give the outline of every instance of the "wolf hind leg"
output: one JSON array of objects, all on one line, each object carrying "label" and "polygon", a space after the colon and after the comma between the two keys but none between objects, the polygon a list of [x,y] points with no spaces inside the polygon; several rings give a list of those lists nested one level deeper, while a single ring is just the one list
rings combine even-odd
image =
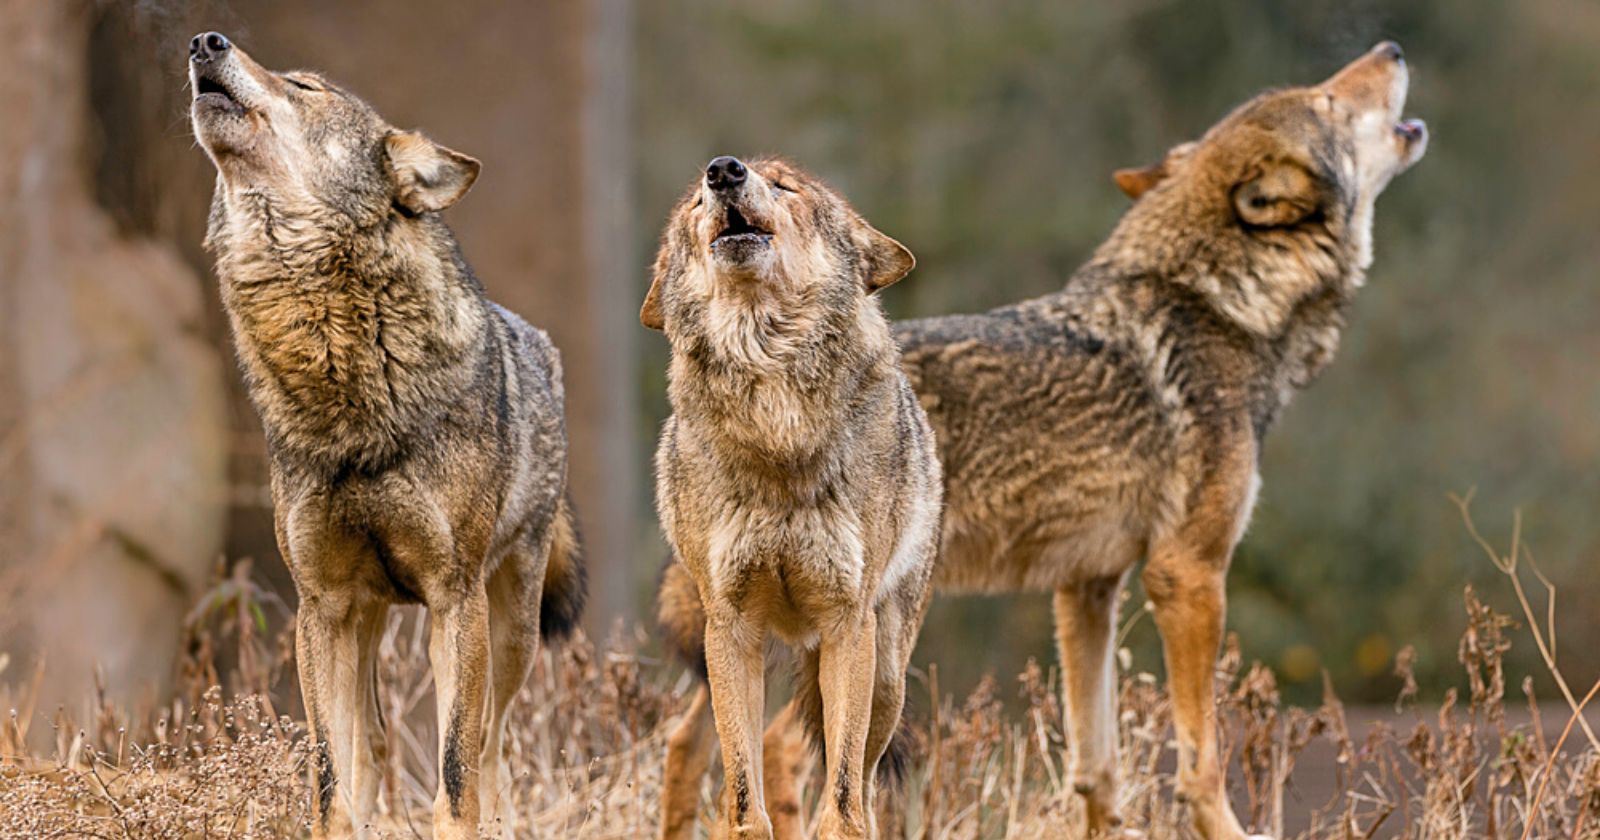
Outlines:
[{"label": "wolf hind leg", "polygon": [[806,835],[801,793],[812,766],[812,752],[800,715],[799,705],[792,700],[775,716],[763,734],[763,765],[765,781],[765,799],[773,827],[774,840],[803,840]]},{"label": "wolf hind leg", "polygon": [[[709,770],[718,741],[713,723],[709,687],[700,685],[683,717],[669,736],[663,774],[660,840],[692,840],[698,814],[700,785]],[[795,704],[791,701],[772,721],[763,734],[764,798],[772,826],[774,840],[805,840],[801,793],[811,768],[811,750]]]},{"label": "wolf hind leg", "polygon": [[490,659],[482,754],[479,761],[480,804],[484,823],[499,822],[498,831],[501,836],[512,837],[516,827],[511,781],[505,769],[507,714],[531,670],[539,649],[543,587],[547,566],[541,547],[525,539],[515,544],[490,577],[487,586]]},{"label": "wolf hind leg", "polygon": [[1077,581],[1058,589],[1053,597],[1059,656],[1062,667],[1064,708],[1071,751],[1071,779],[1075,790],[1085,801],[1088,835],[1093,836],[1120,830],[1122,822],[1118,801],[1116,703],[1116,673],[1113,646],[1117,617],[1117,603],[1125,573]]},{"label": "wolf hind leg", "polygon": [[692,840],[698,816],[701,784],[710,769],[718,741],[712,713],[710,689],[705,683],[701,683],[679,723],[668,736],[666,753],[664,758],[659,833],[660,840]]}]

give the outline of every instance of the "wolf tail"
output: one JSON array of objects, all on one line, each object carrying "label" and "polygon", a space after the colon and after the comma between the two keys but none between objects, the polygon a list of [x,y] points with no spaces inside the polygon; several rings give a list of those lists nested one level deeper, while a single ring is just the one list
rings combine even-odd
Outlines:
[{"label": "wolf tail", "polygon": [[570,636],[580,620],[587,596],[587,571],[582,558],[577,530],[570,499],[563,497],[551,526],[553,530],[541,599],[540,618],[540,637],[547,642],[560,641]]},{"label": "wolf tail", "polygon": [[685,567],[675,560],[670,560],[661,573],[657,602],[657,620],[667,646],[704,682],[707,678],[707,669],[705,653],[705,613],[696,584]]}]

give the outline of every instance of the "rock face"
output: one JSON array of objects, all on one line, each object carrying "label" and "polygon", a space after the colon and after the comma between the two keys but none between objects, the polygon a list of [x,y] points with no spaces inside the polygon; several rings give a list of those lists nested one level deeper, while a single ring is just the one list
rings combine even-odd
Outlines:
[{"label": "rock face", "polygon": [[40,658],[48,663],[40,709],[83,699],[95,667],[101,667],[112,690],[127,697],[169,677],[183,613],[189,608],[221,550],[226,500],[226,363],[204,327],[207,285],[170,245],[125,235],[96,201],[89,163],[87,48],[90,10],[85,4],[0,0],[0,160],[0,553],[0,648],[14,660],[0,682],[20,679]]}]

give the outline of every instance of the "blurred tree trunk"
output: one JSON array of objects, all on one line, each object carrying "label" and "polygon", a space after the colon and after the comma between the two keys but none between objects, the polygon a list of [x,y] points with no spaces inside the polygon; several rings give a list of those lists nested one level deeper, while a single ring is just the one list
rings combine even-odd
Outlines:
[{"label": "blurred tree trunk", "polygon": [[[29,542],[21,501],[28,497],[30,486],[24,441],[24,408],[20,368],[18,293],[16,279],[21,257],[20,199],[22,166],[33,129],[29,124],[31,114],[27,50],[30,40],[38,36],[25,15],[28,0],[0,0],[0,49],[9,60],[0,61],[0,113],[8,114],[6,125],[0,128],[0,477],[0,575],[18,566]],[[7,604],[7,593],[0,589],[0,607]]]},{"label": "blurred tree trunk", "polygon": [[632,13],[631,0],[589,0],[583,31],[581,124],[583,227],[586,265],[582,274],[582,331],[569,378],[585,383],[574,391],[570,426],[577,456],[574,483],[580,495],[580,510],[591,510],[588,542],[593,558],[591,628],[603,628],[616,616],[634,617],[635,550],[639,537],[637,502],[639,483],[647,483],[633,439],[638,408],[636,276],[641,269],[632,251],[633,232],[630,101]]}]

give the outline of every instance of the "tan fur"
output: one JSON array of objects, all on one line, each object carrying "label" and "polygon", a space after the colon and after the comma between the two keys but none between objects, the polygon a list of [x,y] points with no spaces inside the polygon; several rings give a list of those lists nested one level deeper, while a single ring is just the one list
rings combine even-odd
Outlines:
[{"label": "tan fur", "polygon": [[1117,592],[1132,566],[1147,556],[1143,577],[1164,643],[1180,753],[1179,790],[1202,837],[1237,838],[1244,834],[1227,801],[1216,747],[1212,674],[1223,627],[1225,570],[1255,500],[1260,440],[1296,389],[1309,383],[1333,357],[1346,308],[1370,263],[1372,205],[1388,179],[1421,157],[1426,135],[1396,128],[1406,89],[1406,69],[1388,45],[1375,49],[1320,86],[1269,92],[1244,105],[1196,142],[1179,145],[1158,167],[1117,179],[1138,201],[1084,269],[1059,293],[989,313],[906,323],[899,328],[907,369],[935,428],[946,468],[948,509],[937,578],[939,587],[983,591],[1053,589],[1076,789],[1086,797],[1091,832],[1118,826],[1112,643]]},{"label": "tan fur", "polygon": [[[939,470],[926,420],[897,365],[898,353],[873,292],[897,279],[913,266],[909,251],[872,228],[823,184],[783,162],[718,159],[672,212],[641,321],[662,325],[673,347],[668,386],[674,413],[665,425],[657,458],[657,507],[679,566],[668,571],[663,601],[681,621],[668,629],[682,648],[702,647],[725,776],[721,823],[728,836],[760,838],[800,830],[797,766],[783,720],[770,730],[775,755],[763,745],[765,641],[773,635],[800,649],[799,703],[787,712],[822,734],[826,780],[818,837],[872,837],[872,774],[899,720],[909,656],[925,610],[939,519]],[[669,744],[668,774],[704,769],[710,740],[704,726],[704,704],[699,698]],[[695,798],[690,788],[670,787],[663,804],[662,836],[681,837],[692,831]],[[737,182],[716,180],[719,165],[737,174]]]},{"label": "tan fur", "polygon": [[373,687],[377,638],[391,603],[426,604],[431,618],[430,657],[438,700],[440,780],[434,807],[435,838],[477,838],[480,821],[511,825],[502,760],[506,712],[531,667],[539,635],[559,635],[574,624],[583,599],[583,574],[565,495],[566,449],[560,360],[545,334],[488,301],[437,213],[461,199],[478,175],[478,163],[413,132],[397,131],[359,100],[315,74],[270,72],[213,33],[198,36],[191,64],[194,133],[219,171],[208,234],[245,378],[267,434],[277,540],[298,590],[296,657],[314,753],[313,837],[367,836],[378,794],[377,752],[384,742]]},{"label": "tan fur", "polygon": [[1255,501],[1260,440],[1296,390],[1310,383],[1335,353],[1344,313],[1370,264],[1372,205],[1389,179],[1421,158],[1427,142],[1420,125],[1397,129],[1408,77],[1393,45],[1381,45],[1319,86],[1268,92],[1243,105],[1197,141],[1179,145],[1155,168],[1119,173],[1118,182],[1137,202],[1086,266],[1058,293],[987,313],[908,322],[898,326],[905,368],[934,427],[944,468],[946,509],[935,586],[954,592],[1053,591],[1075,789],[1085,797],[1091,834],[1119,828],[1113,635],[1118,591],[1137,561],[1148,558],[1142,575],[1164,643],[1180,753],[1179,790],[1202,837],[1231,839],[1244,834],[1226,799],[1215,733],[1212,675],[1224,619],[1226,569]]}]

